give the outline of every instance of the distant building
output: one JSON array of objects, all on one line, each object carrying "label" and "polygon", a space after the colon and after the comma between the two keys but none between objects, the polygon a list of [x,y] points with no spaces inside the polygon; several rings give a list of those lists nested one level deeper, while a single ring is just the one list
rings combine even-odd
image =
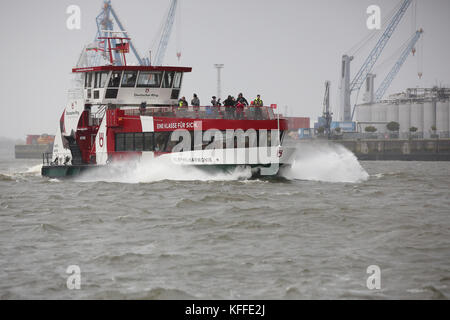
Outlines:
[{"label": "distant building", "polygon": [[399,132],[399,138],[407,138],[410,134],[410,129],[413,127],[417,128],[414,134],[418,137],[423,138],[429,138],[433,135],[437,135],[441,138],[449,138],[450,108],[450,88],[442,88],[434,87],[432,88],[410,88],[401,93],[390,95],[388,99],[379,102],[358,104],[355,108],[355,119],[358,131],[364,132],[366,126],[373,126],[377,129],[377,133],[383,134],[388,132],[386,125],[392,121],[399,123],[400,127]]}]

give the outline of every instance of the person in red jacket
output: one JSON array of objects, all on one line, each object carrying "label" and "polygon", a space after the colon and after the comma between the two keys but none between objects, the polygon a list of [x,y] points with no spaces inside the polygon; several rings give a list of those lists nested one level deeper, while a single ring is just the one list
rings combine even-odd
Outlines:
[{"label": "person in red jacket", "polygon": [[235,106],[235,113],[236,111],[235,119],[243,119],[244,107],[245,106],[244,103],[238,100]]}]

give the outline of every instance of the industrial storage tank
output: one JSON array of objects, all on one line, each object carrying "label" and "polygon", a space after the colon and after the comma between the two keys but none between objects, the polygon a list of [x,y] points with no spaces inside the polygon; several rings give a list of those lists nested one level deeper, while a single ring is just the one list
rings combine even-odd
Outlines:
[{"label": "industrial storage tank", "polygon": [[416,127],[417,129],[416,134],[420,135],[419,136],[423,134],[424,129],[423,120],[423,103],[419,102],[415,102],[411,104],[411,109],[410,126],[412,127]]},{"label": "industrial storage tank", "polygon": [[[377,103],[378,104],[373,104],[371,108],[371,121],[374,122],[386,122],[386,114],[387,110],[385,104]],[[376,123],[372,125],[377,128],[377,132],[381,132],[381,133],[386,131],[386,124],[385,124]]]},{"label": "industrial storage tank", "polygon": [[399,111],[398,104],[391,103],[386,106],[387,108],[387,116],[386,121],[389,122],[393,122],[391,121],[398,122],[399,122]]},{"label": "industrial storage tank", "polygon": [[424,103],[423,110],[423,126],[424,138],[430,138],[433,132],[431,127],[436,126],[436,101],[428,101]]},{"label": "industrial storage tank", "polygon": [[357,122],[363,122],[362,125],[361,123],[361,130],[364,132],[365,127],[369,125],[370,124],[363,123],[365,122],[370,122],[371,120],[371,106],[373,105],[369,105],[363,104],[365,105],[357,105],[355,111],[356,117],[355,117]]},{"label": "industrial storage tank", "polygon": [[407,102],[409,103],[400,103],[399,106],[399,116],[400,132],[400,136],[401,138],[405,138],[409,137],[409,129],[411,126],[410,118],[411,116],[411,103]]},{"label": "industrial storage tank", "polygon": [[440,137],[448,137],[449,131],[449,101],[437,101],[436,104],[436,125],[437,131]]}]

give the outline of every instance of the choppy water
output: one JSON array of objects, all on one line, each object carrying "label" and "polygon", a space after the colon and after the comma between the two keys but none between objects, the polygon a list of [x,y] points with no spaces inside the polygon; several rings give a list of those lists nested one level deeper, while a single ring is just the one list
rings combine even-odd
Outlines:
[{"label": "choppy water", "polygon": [[[358,162],[350,152],[338,146],[302,145],[295,167],[283,173],[284,178],[249,180],[247,172],[207,174],[201,171],[182,169],[157,161],[145,166],[116,167],[112,172],[96,172],[71,181],[41,178],[39,160],[13,160],[11,149],[0,151],[0,299],[20,298],[57,299],[113,298],[176,299],[180,298],[245,299],[259,298],[284,299],[372,299],[387,298],[434,299],[450,297],[450,205],[449,194],[450,162]],[[369,290],[366,286],[368,265],[378,265],[381,270],[381,290]],[[69,290],[66,285],[68,265],[78,265],[81,270],[81,290]]]}]

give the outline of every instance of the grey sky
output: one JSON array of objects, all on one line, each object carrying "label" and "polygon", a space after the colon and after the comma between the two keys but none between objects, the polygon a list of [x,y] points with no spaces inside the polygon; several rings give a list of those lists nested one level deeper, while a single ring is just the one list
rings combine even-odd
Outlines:
[{"label": "grey sky", "polygon": [[[195,91],[205,105],[216,92],[216,73],[213,63],[224,63],[222,93],[236,95],[241,91],[249,99],[261,94],[265,104],[277,103],[283,112],[285,105],[289,106],[289,115],[316,117],[321,113],[325,80],[331,80],[332,108],[338,110],[338,84],[341,55],[351,48],[369,32],[366,26],[366,8],[372,4],[380,5],[383,18],[400,0],[274,0],[181,0],[181,35],[177,41],[178,30],[174,29],[166,56],[165,65],[178,65],[176,54],[177,43],[181,44],[182,57],[181,65],[193,67],[193,72],[184,78],[183,94],[190,100]],[[0,28],[2,37],[1,64],[2,76],[0,82],[2,100],[1,109],[0,136],[23,138],[26,133],[54,133],[65,104],[71,69],[75,64],[82,46],[92,41],[96,31],[95,18],[100,11],[103,0],[2,0],[0,4]],[[401,91],[407,87],[442,85],[450,85],[450,0],[417,0],[417,25],[424,28],[423,77],[419,80],[417,74],[417,55],[408,59],[387,93]],[[113,5],[142,55],[149,50],[168,5],[169,0],[112,0]],[[380,59],[380,63],[393,54],[412,34],[411,13],[409,9]],[[82,15],[81,30],[68,30],[66,8],[72,4],[80,6]],[[356,72],[372,47],[374,42],[352,62],[352,75]],[[395,61],[395,56],[376,79],[378,85]]]}]

